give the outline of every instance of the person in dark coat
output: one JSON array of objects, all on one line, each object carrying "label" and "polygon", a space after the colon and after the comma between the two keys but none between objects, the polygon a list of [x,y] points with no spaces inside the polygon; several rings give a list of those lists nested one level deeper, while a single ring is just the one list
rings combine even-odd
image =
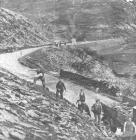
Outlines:
[{"label": "person in dark coat", "polygon": [[78,104],[78,109],[82,114],[84,110],[87,114],[88,115],[91,117],[90,111],[88,105],[86,103],[82,102],[80,101],[82,100],[77,100],[76,104]]},{"label": "person in dark coat", "polygon": [[101,120],[102,106],[100,100],[98,99],[97,98],[96,102],[92,107],[92,112],[94,113],[95,121],[99,126],[101,122]]},{"label": "person in dark coat", "polygon": [[37,76],[35,77],[34,78],[34,83],[35,85],[37,81],[40,80],[42,83],[43,88],[45,89],[45,78],[44,73],[41,69],[37,69],[36,72],[37,72]]},{"label": "person in dark coat", "polygon": [[60,79],[59,81],[56,85],[56,98],[58,98],[59,97],[59,93],[60,94],[60,98],[63,99],[63,95],[64,89],[66,92],[66,88],[64,84]]},{"label": "person in dark coat", "polygon": [[82,103],[83,109],[87,114],[88,115],[91,117],[90,111],[88,105],[86,103]]}]

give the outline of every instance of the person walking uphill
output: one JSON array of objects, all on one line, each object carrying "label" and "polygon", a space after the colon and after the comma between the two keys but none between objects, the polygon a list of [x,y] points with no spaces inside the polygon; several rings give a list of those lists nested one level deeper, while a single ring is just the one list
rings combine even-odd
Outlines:
[{"label": "person walking uphill", "polygon": [[79,99],[82,103],[85,102],[85,95],[83,89],[80,90]]},{"label": "person walking uphill", "polygon": [[42,83],[43,88],[45,89],[45,81],[44,72],[39,68],[40,69],[36,69],[37,75],[38,76],[34,77],[34,84],[36,84],[36,83],[39,79]]},{"label": "person walking uphill", "polygon": [[56,98],[58,98],[59,97],[59,93],[60,94],[60,98],[63,99],[63,95],[64,89],[66,92],[66,88],[64,84],[60,79],[59,81],[56,85]]},{"label": "person walking uphill", "polygon": [[97,99],[96,102],[92,107],[92,112],[94,113],[95,121],[99,126],[101,122],[101,120],[102,106],[99,99]]},{"label": "person walking uphill", "polygon": [[76,103],[77,105],[78,103],[78,108],[82,113],[83,111],[83,103],[85,103],[85,95],[82,88],[81,90],[80,88],[79,98]]}]

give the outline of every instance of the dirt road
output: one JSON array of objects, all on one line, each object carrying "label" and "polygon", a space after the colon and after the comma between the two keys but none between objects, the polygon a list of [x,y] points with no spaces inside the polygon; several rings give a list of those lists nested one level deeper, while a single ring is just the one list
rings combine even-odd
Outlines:
[{"label": "dirt road", "polygon": [[[19,58],[30,53],[39,49],[40,48],[30,48],[32,49],[23,50],[16,52],[4,54],[0,55],[0,67],[2,67],[15,74],[16,75],[29,81],[32,81],[35,74],[35,72],[31,70],[32,69],[26,67],[22,65],[18,62],[18,58]],[[64,92],[64,97],[71,102],[75,104],[77,99],[78,99],[80,89],[84,87],[75,84],[69,81],[65,81],[67,80],[64,81],[67,89],[65,93]],[[89,106],[91,110],[91,108],[92,104],[94,103],[97,98],[98,98],[103,102],[109,104],[115,102],[107,97],[103,96],[99,94],[97,94],[90,90],[84,89],[85,91],[86,98],[86,102]],[[51,91],[55,91],[56,84],[58,80],[57,78],[51,75],[47,74],[46,73],[45,77],[47,84]],[[37,83],[40,84],[42,83]]]}]

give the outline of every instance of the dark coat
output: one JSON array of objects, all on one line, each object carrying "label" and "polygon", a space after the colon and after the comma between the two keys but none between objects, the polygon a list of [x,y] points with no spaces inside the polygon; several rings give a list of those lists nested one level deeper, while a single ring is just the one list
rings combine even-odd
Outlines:
[{"label": "dark coat", "polygon": [[62,91],[66,90],[66,88],[63,82],[59,81],[56,86],[56,89],[58,89]]},{"label": "dark coat", "polygon": [[102,105],[100,104],[95,103],[92,107],[92,111],[94,114],[98,114],[98,115],[102,113]]},{"label": "dark coat", "polygon": [[85,102],[85,94],[83,92],[82,96],[80,92],[80,100],[81,102]]}]

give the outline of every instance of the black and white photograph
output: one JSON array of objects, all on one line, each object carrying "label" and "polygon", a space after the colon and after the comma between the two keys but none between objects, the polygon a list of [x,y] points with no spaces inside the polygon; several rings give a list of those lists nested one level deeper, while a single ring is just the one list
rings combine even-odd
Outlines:
[{"label": "black and white photograph", "polygon": [[0,140],[136,140],[136,0],[0,0]]}]

